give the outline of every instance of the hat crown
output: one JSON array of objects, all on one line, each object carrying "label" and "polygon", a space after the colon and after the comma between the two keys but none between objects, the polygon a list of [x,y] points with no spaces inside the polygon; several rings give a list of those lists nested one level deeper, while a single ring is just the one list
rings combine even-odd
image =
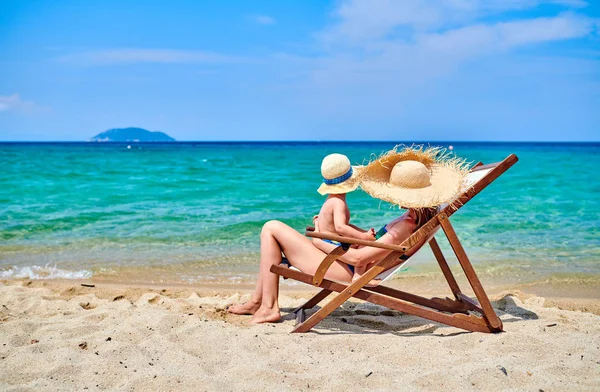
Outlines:
[{"label": "hat crown", "polygon": [[344,175],[351,169],[351,165],[350,161],[348,157],[342,154],[335,153],[327,156],[323,159],[321,167],[321,174],[324,179],[334,179]]},{"label": "hat crown", "polygon": [[412,160],[405,161],[402,161],[396,164],[393,168],[390,175],[389,182],[390,185],[395,186],[414,189],[427,187],[431,185],[431,172],[423,163]]}]

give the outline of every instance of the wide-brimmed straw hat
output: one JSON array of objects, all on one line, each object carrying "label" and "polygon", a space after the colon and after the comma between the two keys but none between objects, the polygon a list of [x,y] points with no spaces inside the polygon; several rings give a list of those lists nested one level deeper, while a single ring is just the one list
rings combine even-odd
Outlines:
[{"label": "wide-brimmed straw hat", "polygon": [[460,194],[463,189],[463,184],[468,172],[468,163],[463,159],[454,157],[441,148],[420,146],[402,147],[398,146],[369,163],[361,173],[361,186],[365,192],[376,198],[398,205],[404,208],[418,208],[435,207],[455,200]]},{"label": "wide-brimmed straw hat", "polygon": [[352,166],[348,157],[342,154],[335,153],[327,156],[323,159],[321,167],[321,173],[324,181],[318,189],[318,191],[321,195],[330,194],[339,194],[346,193],[356,190],[359,184],[358,180],[362,167],[363,166]]}]

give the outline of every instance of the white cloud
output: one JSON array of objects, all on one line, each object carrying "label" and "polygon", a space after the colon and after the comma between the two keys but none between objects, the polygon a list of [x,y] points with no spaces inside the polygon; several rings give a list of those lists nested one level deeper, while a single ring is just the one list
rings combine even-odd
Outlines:
[{"label": "white cloud", "polygon": [[[509,10],[525,7],[529,8],[548,2],[582,6],[584,2],[565,0],[409,0],[398,2],[391,0],[350,0],[342,3],[336,13],[341,19],[332,27],[317,35],[323,45],[324,51],[321,57],[316,58],[315,74],[323,73],[331,66],[331,73],[346,72],[354,73],[353,79],[369,77],[370,71],[377,72],[385,69],[396,73],[398,78],[415,78],[437,68],[441,72],[433,72],[434,75],[451,70],[457,61],[466,60],[491,54],[501,54],[517,47],[551,41],[557,41],[588,37],[598,30],[598,20],[571,12],[567,12],[553,17],[543,17],[524,19],[507,19],[503,22],[489,23],[473,22],[478,14],[491,12],[496,9]],[[410,76],[402,72],[411,72]]]},{"label": "white cloud", "polygon": [[524,45],[533,44],[549,41],[557,41],[584,37],[592,33],[595,28],[595,22],[589,18],[569,14],[555,17],[529,19],[504,22],[493,24],[479,24],[471,25],[438,33],[421,35],[417,39],[417,44],[435,52],[458,54],[466,53],[471,55],[484,54],[494,51],[505,50]]},{"label": "white cloud", "polygon": [[246,60],[240,57],[229,56],[210,52],[191,50],[153,49],[127,48],[120,48],[116,49],[112,49],[88,51],[61,56],[57,60],[63,62],[86,65],[112,65],[142,63],[146,63],[179,64],[183,63],[192,64],[219,64],[239,62]]},{"label": "white cloud", "polygon": [[[318,56],[299,58],[279,56],[289,69],[296,69],[297,79],[288,78],[285,88],[293,89],[299,105],[327,117],[350,116],[354,118],[407,118],[416,102],[425,102],[443,86],[452,86],[459,96],[463,85],[476,76],[485,81],[487,71],[496,60],[514,70],[535,60],[535,56],[523,50],[516,54],[516,49],[526,49],[542,43],[591,37],[598,29],[598,20],[584,16],[569,8],[585,6],[582,1],[520,0],[402,0],[348,0],[340,3],[334,14],[336,18],[332,24],[316,34],[317,42],[322,50]],[[564,11],[548,17],[530,17],[531,13],[521,14],[517,11],[536,7],[545,3],[560,4]],[[566,62],[553,61],[554,69],[558,74]],[[453,85],[459,76],[464,82]],[[493,69],[499,76],[502,67]],[[572,69],[573,74],[577,74],[580,69]],[[550,53],[550,58],[559,56]]]},{"label": "white cloud", "polygon": [[0,112],[14,111],[16,112],[29,111],[34,110],[39,107],[34,103],[30,101],[26,101],[22,100],[19,94],[14,94],[9,96],[0,96]]},{"label": "white cloud", "polygon": [[249,19],[255,23],[262,25],[271,25],[275,23],[275,19],[271,17],[266,15],[262,15],[258,14],[259,15],[253,15],[249,16]]},{"label": "white cloud", "polygon": [[397,32],[406,34],[432,32],[450,28],[454,28],[475,22],[484,17],[508,11],[514,11],[530,9],[548,3],[557,4],[567,8],[578,8],[585,7],[587,3],[580,0],[404,0],[400,1],[392,0],[348,0],[341,3],[334,13],[338,22],[318,35],[326,42],[338,44],[355,45],[360,45],[375,39],[382,39]]},{"label": "white cloud", "polygon": [[[496,23],[464,23],[460,26],[432,31],[433,26],[444,26],[449,19],[458,20],[453,15],[426,7],[434,3],[444,4],[454,10],[483,8],[482,2],[489,8],[495,1],[444,0],[425,2],[393,2],[389,0],[375,0],[385,8],[375,12],[362,1],[354,0],[342,4],[340,13],[348,18],[319,37],[323,39],[325,51],[322,56],[314,59],[311,76],[312,82],[331,86],[337,83],[347,86],[386,84],[378,86],[384,89],[391,84],[414,85],[441,75],[452,73],[461,63],[488,55],[501,54],[518,47],[550,41],[557,41],[590,36],[597,28],[597,20],[571,13],[566,13],[553,17],[512,20]],[[409,24],[414,28],[397,36],[387,34],[400,24]],[[333,42],[351,42],[351,46],[329,45]],[[503,3],[504,8],[511,5]]]}]

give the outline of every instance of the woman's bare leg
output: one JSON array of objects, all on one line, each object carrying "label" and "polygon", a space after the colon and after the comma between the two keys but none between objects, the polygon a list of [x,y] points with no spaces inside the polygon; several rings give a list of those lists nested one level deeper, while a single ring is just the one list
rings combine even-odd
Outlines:
[{"label": "woman's bare leg", "polygon": [[279,284],[279,276],[270,271],[271,266],[280,264],[282,260],[281,252],[281,248],[276,238],[276,234],[286,225],[280,222],[274,221],[269,221],[263,226],[260,239],[261,249],[260,262],[259,281],[262,289],[261,293],[255,292],[253,299],[260,301],[260,305],[252,318],[251,323],[277,322],[281,317],[278,304]]},{"label": "woman's bare leg", "polygon": [[[227,311],[234,314],[241,315],[253,315],[260,307],[262,299],[262,274],[259,266],[259,271],[256,285],[255,290],[250,300],[243,304],[235,304],[228,307]],[[262,258],[262,233],[261,235],[261,260]]]},{"label": "woman's bare leg", "polygon": [[[326,254],[316,248],[309,239],[284,223],[277,221],[269,221],[263,226],[260,239],[261,245],[260,267],[255,291],[249,301],[243,304],[231,306],[228,311],[235,314],[253,314],[252,323],[276,322],[281,318],[278,304],[279,284],[279,276],[270,271],[271,266],[280,264],[282,259],[281,255],[282,250],[292,265],[306,273],[313,274]],[[345,281],[350,281],[352,276],[347,266],[342,263],[333,263],[325,277]]]},{"label": "woman's bare leg", "polygon": [[[262,294],[261,305],[254,315],[251,321],[253,323],[276,322],[281,318],[278,304],[279,284],[279,276],[270,271],[271,266],[281,264],[281,251],[285,254],[291,264],[306,273],[314,273],[325,254],[313,245],[312,241],[284,223],[276,221],[271,221],[264,224],[261,236],[261,257],[260,278],[262,285]],[[328,272],[327,277],[348,281],[352,278],[348,268],[341,263],[334,263]]]},{"label": "woman's bare leg", "polygon": [[[276,292],[274,298],[278,298],[278,276],[270,272],[271,265],[276,264],[280,264],[282,259],[281,254],[281,249],[273,234],[279,225],[284,225],[283,223],[275,221],[269,221],[262,227],[260,238],[260,263],[258,276],[255,290],[250,300],[243,304],[233,305],[227,309],[231,313],[243,315],[254,315],[261,306],[263,297],[263,283],[266,278],[271,280],[275,279]],[[272,287],[269,287],[269,295],[273,297]],[[272,298],[267,302],[272,309]],[[261,313],[262,319],[269,318]],[[268,283],[272,286],[273,282]],[[279,316],[278,316],[276,321],[281,317]],[[277,308],[277,315],[279,313]]]}]

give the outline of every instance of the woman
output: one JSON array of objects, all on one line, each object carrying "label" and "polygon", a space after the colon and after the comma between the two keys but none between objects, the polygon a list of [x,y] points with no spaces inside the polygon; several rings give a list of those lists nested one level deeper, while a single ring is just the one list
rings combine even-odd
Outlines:
[{"label": "woman", "polygon": [[[435,214],[435,206],[454,200],[461,190],[461,186],[467,171],[464,162],[439,154],[439,149],[407,148],[399,152],[394,149],[375,161],[366,166],[361,182],[363,189],[372,196],[406,207],[408,211],[379,230],[380,237],[376,241],[382,243],[399,245]],[[260,239],[261,247],[260,268],[255,291],[248,302],[231,306],[228,310],[231,314],[252,315],[251,323],[278,322],[281,317],[278,301],[279,287],[279,276],[270,271],[271,266],[281,264],[283,253],[291,265],[308,274],[314,274],[324,257],[337,246],[321,241],[313,241],[282,222],[269,220],[262,228]],[[349,283],[353,276],[353,267],[366,267],[390,254],[391,250],[369,247],[363,247],[356,249],[350,249],[328,268],[325,278]]]}]

